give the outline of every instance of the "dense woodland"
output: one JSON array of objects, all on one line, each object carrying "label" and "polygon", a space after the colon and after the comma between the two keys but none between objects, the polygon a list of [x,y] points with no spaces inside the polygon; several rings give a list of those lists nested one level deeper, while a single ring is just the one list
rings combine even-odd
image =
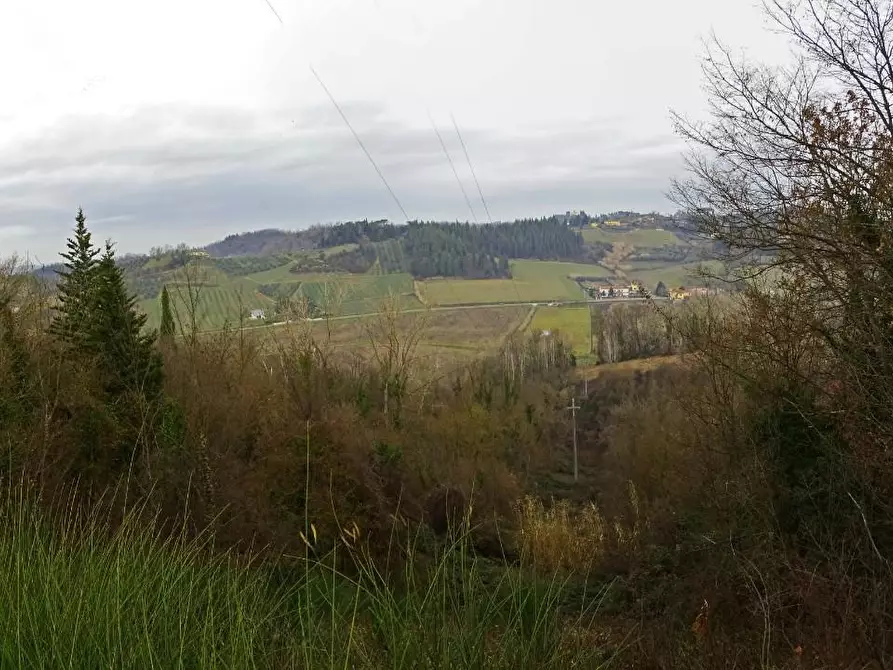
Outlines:
[{"label": "dense woodland", "polygon": [[[553,216],[547,219],[532,219],[499,224],[411,222],[405,226],[392,226],[384,231],[378,223],[371,227],[375,240],[364,235],[364,228],[351,224],[344,232],[337,225],[333,229],[333,238],[344,244],[352,243],[359,244],[359,248],[353,251],[332,256],[328,261],[331,266],[354,272],[368,271],[376,263],[382,272],[408,272],[419,278],[446,276],[477,278],[510,277],[509,258],[578,260],[584,257],[584,246],[581,235]],[[306,264],[299,262],[295,271],[305,271]]]}]

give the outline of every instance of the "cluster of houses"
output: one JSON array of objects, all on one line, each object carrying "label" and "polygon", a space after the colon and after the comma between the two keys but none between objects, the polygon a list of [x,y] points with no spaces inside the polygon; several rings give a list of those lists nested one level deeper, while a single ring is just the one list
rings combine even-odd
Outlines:
[{"label": "cluster of houses", "polygon": [[[596,299],[627,299],[646,296],[647,291],[641,281],[633,280],[626,284],[617,284],[583,278],[578,278],[578,282],[587,294]],[[703,287],[687,287],[682,286],[668,291],[666,295],[670,300],[686,300],[696,297],[703,297],[708,295],[710,289]]]},{"label": "cluster of houses", "polygon": [[706,297],[709,293],[709,289],[705,287],[694,287],[686,288],[685,286],[669,290],[669,298],[672,300],[686,300],[695,297]]},{"label": "cluster of houses", "polygon": [[628,284],[622,284],[602,283],[587,279],[578,279],[580,286],[592,297],[598,299],[610,299],[633,298],[642,295],[643,289],[643,285],[637,281],[633,281]]}]

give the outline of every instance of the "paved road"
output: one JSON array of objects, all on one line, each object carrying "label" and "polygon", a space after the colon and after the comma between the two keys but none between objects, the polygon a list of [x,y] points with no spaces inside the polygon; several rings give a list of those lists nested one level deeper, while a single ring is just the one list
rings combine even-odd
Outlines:
[{"label": "paved road", "polygon": [[[643,298],[621,298],[593,300],[538,302],[501,302],[495,303],[461,304],[438,306],[400,310],[401,314],[451,311],[494,308],[514,306],[542,307],[553,306],[595,305],[602,306],[619,303],[629,303],[644,302]],[[329,321],[365,318],[383,314],[380,312],[329,317]],[[325,316],[307,319],[305,321],[318,322],[326,321]],[[284,325],[297,322],[291,320],[270,324],[271,326]],[[653,298],[659,301],[668,300],[665,298]]]}]

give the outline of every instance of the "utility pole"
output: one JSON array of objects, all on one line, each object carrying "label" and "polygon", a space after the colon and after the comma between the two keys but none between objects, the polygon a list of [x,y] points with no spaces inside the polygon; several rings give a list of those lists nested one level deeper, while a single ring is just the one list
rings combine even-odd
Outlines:
[{"label": "utility pole", "polygon": [[576,411],[582,407],[576,405],[576,399],[572,398],[572,405],[565,409],[569,409],[572,413],[573,450],[573,459],[574,481],[578,482],[578,453],[577,444],[576,421]]}]

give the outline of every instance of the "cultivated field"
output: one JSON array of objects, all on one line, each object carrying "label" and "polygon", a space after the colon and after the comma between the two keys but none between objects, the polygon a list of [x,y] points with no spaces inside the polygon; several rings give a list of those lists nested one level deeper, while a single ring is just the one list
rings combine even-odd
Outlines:
[{"label": "cultivated field", "polygon": [[518,260],[511,263],[512,279],[435,279],[417,283],[420,293],[428,305],[448,305],[494,303],[563,301],[586,299],[584,294],[571,276],[604,275],[606,270],[599,265],[556,262]]},{"label": "cultivated field", "polygon": [[391,296],[398,298],[401,309],[417,309],[423,306],[415,295],[412,276],[405,273],[381,275],[294,275],[304,278],[299,287],[299,291],[310,298],[332,315],[344,315],[367,314],[379,311],[382,301]]},{"label": "cultivated field", "polygon": [[578,356],[584,356],[589,354],[591,350],[591,320],[589,306],[560,306],[558,307],[537,307],[536,312],[529,327],[529,331],[549,331],[553,333],[560,333],[565,340],[572,345],[574,353]]},{"label": "cultivated field", "polygon": [[[520,305],[437,311],[421,311],[399,314],[396,326],[403,339],[413,332],[419,332],[417,356],[430,360],[433,365],[446,366],[467,361],[495,350],[512,334],[524,327],[532,308]],[[372,354],[371,340],[382,341],[388,326],[387,319],[379,315],[363,316],[285,325],[254,331],[255,335],[271,348],[284,344],[310,330],[317,341],[328,342],[332,349],[343,354],[368,356]]]},{"label": "cultivated field", "polygon": [[663,282],[667,288],[685,285],[703,285],[705,280],[700,274],[701,268],[713,273],[722,273],[722,264],[717,262],[711,262],[687,264],[672,264],[653,261],[631,261],[618,266],[628,277],[642,281],[649,290],[654,290],[658,282]]},{"label": "cultivated field", "polygon": [[652,229],[637,229],[624,231],[601,228],[588,228],[581,231],[585,242],[603,242],[613,244],[623,244],[634,247],[645,248],[651,248],[669,245],[683,245],[687,244],[671,231]]},{"label": "cultivated field", "polygon": [[[242,279],[213,284],[202,284],[194,285],[192,292],[195,298],[197,324],[202,330],[222,328],[226,323],[237,324],[251,309],[262,309],[269,310],[273,305],[273,300],[257,292],[255,285]],[[168,290],[176,319],[184,323],[189,319],[190,290],[183,284],[168,284]],[[139,307],[148,315],[148,327],[157,328],[160,324],[160,298],[151,300],[140,301]],[[254,325],[249,321],[245,325]]]}]

